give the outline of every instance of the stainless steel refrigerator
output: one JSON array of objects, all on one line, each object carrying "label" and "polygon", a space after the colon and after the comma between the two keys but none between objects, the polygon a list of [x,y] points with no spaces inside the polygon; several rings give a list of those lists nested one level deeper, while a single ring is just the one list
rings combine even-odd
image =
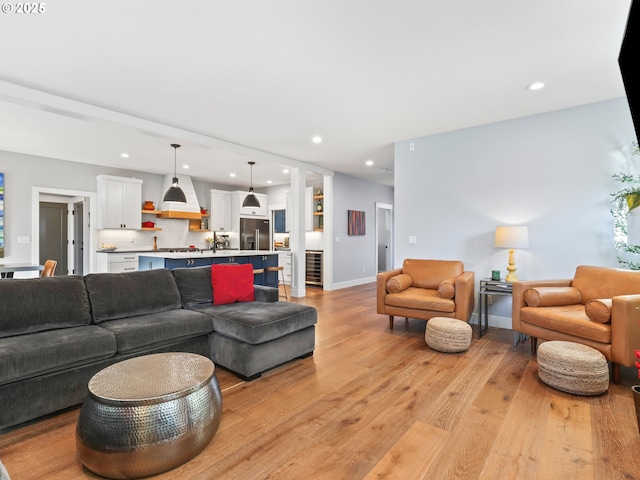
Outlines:
[{"label": "stainless steel refrigerator", "polygon": [[271,250],[270,241],[270,224],[268,219],[240,218],[240,250]]}]

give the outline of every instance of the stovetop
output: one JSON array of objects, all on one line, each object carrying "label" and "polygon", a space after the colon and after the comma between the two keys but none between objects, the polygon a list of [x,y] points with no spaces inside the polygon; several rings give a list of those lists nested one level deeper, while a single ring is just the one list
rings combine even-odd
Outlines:
[{"label": "stovetop", "polygon": [[201,250],[200,248],[180,247],[165,247],[163,248],[158,248],[157,251],[160,252],[167,252],[171,253],[180,252],[200,252]]}]

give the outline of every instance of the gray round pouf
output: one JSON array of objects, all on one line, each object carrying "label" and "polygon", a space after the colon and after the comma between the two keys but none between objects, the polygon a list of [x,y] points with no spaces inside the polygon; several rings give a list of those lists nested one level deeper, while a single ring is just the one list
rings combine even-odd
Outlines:
[{"label": "gray round pouf", "polygon": [[425,333],[425,341],[429,347],[440,352],[451,353],[466,351],[470,346],[472,335],[472,329],[470,325],[461,320],[444,317],[434,317],[428,320]]},{"label": "gray round pouf", "polygon": [[607,391],[609,384],[609,370],[607,361],[604,355],[596,349],[578,343],[563,341],[549,341],[541,344],[538,348],[537,357],[539,378],[544,383],[552,387],[565,392],[580,395],[597,395]]}]

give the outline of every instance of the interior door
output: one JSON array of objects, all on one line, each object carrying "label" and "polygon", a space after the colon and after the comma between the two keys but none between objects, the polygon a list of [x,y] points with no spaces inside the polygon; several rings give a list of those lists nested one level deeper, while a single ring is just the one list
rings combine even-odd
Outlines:
[{"label": "interior door", "polygon": [[48,259],[52,259],[57,261],[57,266],[55,272],[56,276],[68,274],[68,235],[67,204],[61,203],[40,202],[39,209],[39,261],[42,265]]},{"label": "interior door", "polygon": [[74,226],[73,252],[74,256],[74,269],[73,274],[83,275],[84,253],[84,240],[83,236],[84,226],[83,218],[84,218],[83,202],[76,202],[74,205],[73,228]]}]

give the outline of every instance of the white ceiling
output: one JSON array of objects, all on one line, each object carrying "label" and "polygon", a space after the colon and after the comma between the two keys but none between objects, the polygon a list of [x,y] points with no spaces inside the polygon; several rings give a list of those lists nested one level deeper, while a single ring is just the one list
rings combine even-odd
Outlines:
[{"label": "white ceiling", "polygon": [[[244,0],[224,1],[112,0],[106,1],[66,0],[44,3],[44,14],[0,13],[0,149],[55,158],[165,174],[173,171],[174,150],[168,145],[179,142],[178,165],[189,163],[190,170],[177,172],[216,183],[246,186],[249,180],[249,160],[256,161],[252,177],[256,188],[290,181],[281,171],[284,165],[329,169],[388,185],[393,185],[393,142],[406,139],[536,114],[624,96],[617,59],[631,0]],[[546,82],[546,88],[534,93],[524,87],[537,79]],[[323,136],[322,144],[311,143],[313,135]],[[129,152],[130,159],[121,159],[120,152]]]}]

